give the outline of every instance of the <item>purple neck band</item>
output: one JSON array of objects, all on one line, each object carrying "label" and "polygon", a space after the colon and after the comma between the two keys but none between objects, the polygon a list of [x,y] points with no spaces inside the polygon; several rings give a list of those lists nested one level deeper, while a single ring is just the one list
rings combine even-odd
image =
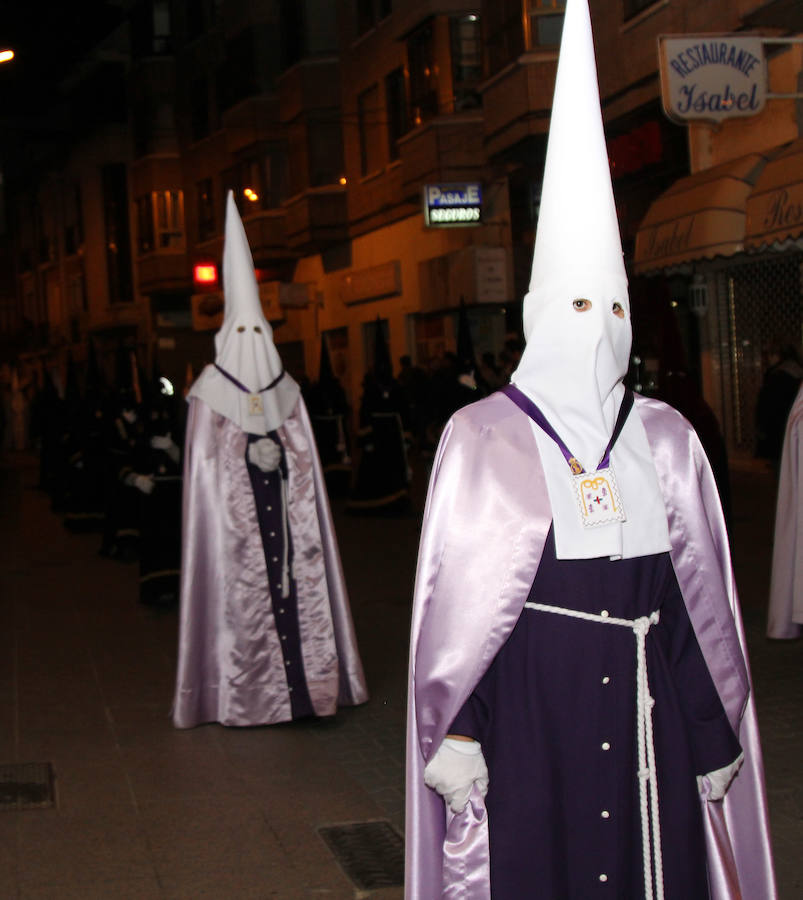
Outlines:
[{"label": "purple neck band", "polygon": [[[585,471],[580,463],[571,453],[563,441],[547,420],[536,404],[511,382],[500,390],[533,420],[557,444],[568,464],[573,474],[581,474]],[[612,435],[599,464],[597,470],[608,468],[610,461],[610,453],[621,432],[634,401],[633,391],[626,387]]]},{"label": "purple neck band", "polygon": [[[251,394],[251,390],[232,375],[216,363],[214,365],[217,370],[242,391]],[[274,387],[285,375],[285,371],[283,368],[279,375],[269,384],[255,393],[262,393]]]}]

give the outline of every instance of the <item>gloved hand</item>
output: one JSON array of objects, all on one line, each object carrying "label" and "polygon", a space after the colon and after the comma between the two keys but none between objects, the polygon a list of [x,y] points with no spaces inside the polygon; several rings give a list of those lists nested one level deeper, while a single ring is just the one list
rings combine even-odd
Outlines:
[{"label": "gloved hand", "polygon": [[488,771],[480,744],[476,741],[462,741],[447,737],[425,767],[424,780],[426,784],[440,794],[453,812],[458,813],[464,809],[468,801],[472,786],[476,783],[483,796],[488,792]]},{"label": "gloved hand", "polygon": [[150,444],[152,448],[165,451],[174,463],[178,463],[180,455],[180,449],[172,439],[170,434],[164,435],[155,435],[151,437]]},{"label": "gloved hand", "polygon": [[706,797],[707,801],[717,801],[723,799],[733,779],[744,761],[744,753],[742,753],[732,763],[726,766],[702,776],[697,776],[698,791],[705,796],[705,790],[704,779],[708,780],[710,788]]},{"label": "gloved hand", "polygon": [[280,448],[276,442],[269,438],[265,437],[258,440],[250,444],[248,450],[248,458],[250,462],[264,472],[272,471],[278,468],[281,460],[281,452]]},{"label": "gloved hand", "polygon": [[149,475],[144,475],[136,473],[131,473],[126,477],[125,482],[128,485],[134,487],[149,496],[153,491],[155,486],[153,476]]}]

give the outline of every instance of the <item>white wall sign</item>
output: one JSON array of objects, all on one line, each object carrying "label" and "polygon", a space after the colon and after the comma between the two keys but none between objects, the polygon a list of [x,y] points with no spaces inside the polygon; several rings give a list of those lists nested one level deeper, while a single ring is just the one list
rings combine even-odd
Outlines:
[{"label": "white wall sign", "polygon": [[758,115],[764,107],[767,95],[767,72],[762,37],[752,36],[710,35],[658,36],[663,108],[670,118],[682,124],[690,120],[705,120],[718,122],[728,118]]}]

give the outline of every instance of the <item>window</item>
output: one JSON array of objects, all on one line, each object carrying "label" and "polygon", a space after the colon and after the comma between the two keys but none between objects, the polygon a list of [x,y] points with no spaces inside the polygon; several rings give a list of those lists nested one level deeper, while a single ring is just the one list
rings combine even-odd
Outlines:
[{"label": "window", "polygon": [[522,0],[494,0],[494,2],[483,4],[483,25],[488,68],[488,74],[496,73],[523,53],[525,48],[522,12]]},{"label": "window", "polygon": [[355,14],[357,34],[361,35],[365,33],[375,26],[380,21],[390,15],[392,11],[392,0],[355,0]]},{"label": "window", "polygon": [[103,165],[101,172],[103,198],[108,290],[109,303],[133,302],[128,209],[127,166],[123,163]]},{"label": "window", "polygon": [[281,40],[280,44],[281,60],[280,66],[282,70],[289,68],[303,57],[305,52],[305,43],[304,10],[303,4],[296,0],[281,0],[280,7],[280,24]]},{"label": "window", "polygon": [[564,0],[526,0],[527,6],[528,48],[534,49],[559,45],[561,36],[565,6]]},{"label": "window", "polygon": [[157,249],[184,249],[184,225],[183,192],[172,190],[153,192],[155,200],[156,243]]},{"label": "window", "polygon": [[407,43],[410,85],[410,111],[413,124],[417,125],[438,114],[438,86],[435,68],[433,28],[432,23],[428,22],[409,37]]},{"label": "window", "polygon": [[135,6],[131,16],[132,48],[134,57],[138,58],[157,55],[165,55],[170,53],[172,48],[171,37],[170,6],[169,0],[142,0]]},{"label": "window", "polygon": [[624,0],[624,19],[627,20],[638,14],[638,13],[654,4],[657,0]]},{"label": "window", "polygon": [[289,195],[287,163],[287,153],[284,147],[267,150],[263,159],[264,173],[264,191],[263,208],[270,209],[279,207]]},{"label": "window", "polygon": [[283,144],[265,148],[261,153],[242,161],[223,172],[222,181],[224,194],[231,190],[242,216],[259,210],[274,209],[280,207],[289,194],[287,163],[287,151]]},{"label": "window", "polygon": [[382,159],[380,155],[380,146],[379,133],[380,125],[379,94],[378,85],[374,85],[358,95],[358,118],[360,149],[361,174],[365,175],[378,171],[382,165]]},{"label": "window", "polygon": [[400,66],[385,77],[385,91],[388,122],[388,137],[389,159],[396,160],[399,156],[398,140],[409,130],[409,123],[407,109],[404,70]]},{"label": "window", "polygon": [[69,313],[73,316],[77,314],[88,310],[88,305],[83,272],[79,272],[67,278],[67,300]]},{"label": "window", "polygon": [[156,250],[184,250],[184,223],[183,192],[175,190],[153,191],[137,200],[138,237],[139,253],[146,253]]},{"label": "window", "polygon": [[227,42],[225,60],[221,68],[219,87],[220,108],[224,110],[230,108],[240,101],[259,92],[257,73],[256,46],[256,37],[254,29],[249,26]]},{"label": "window", "polygon": [[70,256],[76,253],[83,242],[83,228],[82,209],[80,185],[74,184],[71,191],[68,187],[65,192],[64,218],[65,217],[64,237],[65,253]]},{"label": "window", "polygon": [[206,75],[202,74],[195,78],[190,84],[190,117],[191,137],[192,141],[198,141],[209,135],[210,131],[209,100],[209,84]]},{"label": "window", "polygon": [[450,21],[451,53],[455,111],[481,107],[481,98],[476,88],[482,77],[481,32],[479,16],[472,14],[454,17]]},{"label": "window", "polygon": [[202,242],[214,236],[216,232],[216,227],[212,180],[208,177],[197,184],[198,239]]},{"label": "window", "polygon": [[137,209],[137,221],[138,249],[140,253],[146,253],[151,252],[154,248],[154,233],[153,208],[150,194],[137,199],[136,203]]},{"label": "window", "polygon": [[186,14],[186,18],[187,36],[188,40],[193,40],[206,32],[206,0],[188,0]]}]

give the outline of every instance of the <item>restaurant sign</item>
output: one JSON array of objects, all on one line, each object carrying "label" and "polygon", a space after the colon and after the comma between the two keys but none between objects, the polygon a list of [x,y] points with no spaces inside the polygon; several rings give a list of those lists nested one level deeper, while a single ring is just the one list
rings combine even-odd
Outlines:
[{"label": "restaurant sign", "polygon": [[758,36],[708,35],[663,36],[658,37],[662,96],[664,111],[672,120],[684,124],[691,120],[704,120],[718,122],[728,118],[754,116],[763,110],[767,96],[767,71],[762,38]]}]

